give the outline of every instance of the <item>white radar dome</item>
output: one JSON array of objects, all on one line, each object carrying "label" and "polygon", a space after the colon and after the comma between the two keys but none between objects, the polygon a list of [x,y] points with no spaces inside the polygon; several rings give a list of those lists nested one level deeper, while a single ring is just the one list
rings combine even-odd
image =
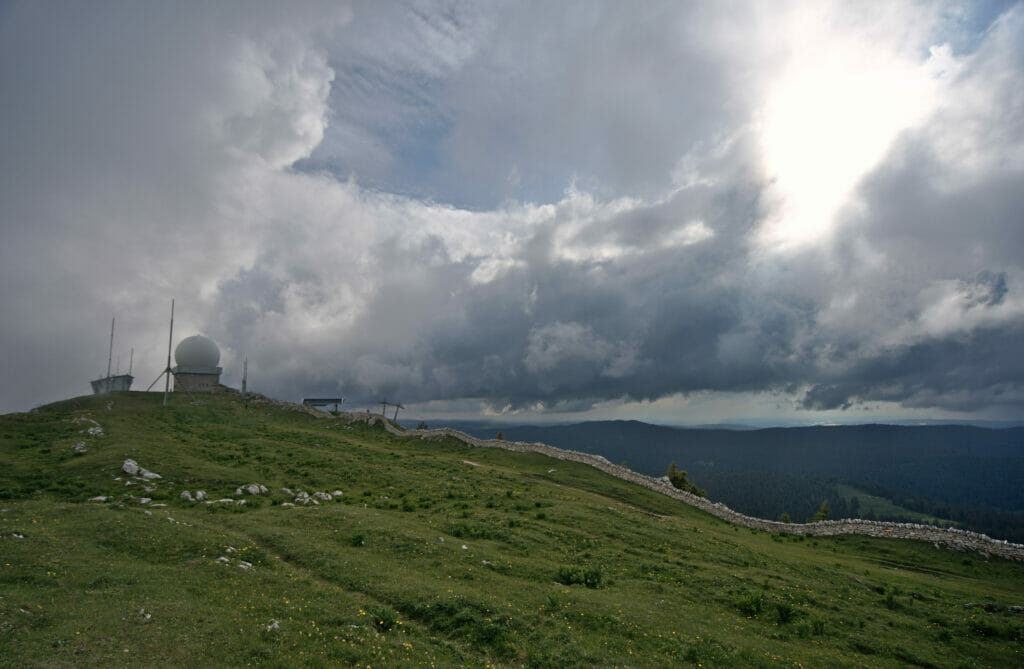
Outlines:
[{"label": "white radar dome", "polygon": [[193,335],[182,340],[175,349],[175,360],[178,366],[185,368],[217,368],[220,356],[219,347],[210,339],[201,335]]}]

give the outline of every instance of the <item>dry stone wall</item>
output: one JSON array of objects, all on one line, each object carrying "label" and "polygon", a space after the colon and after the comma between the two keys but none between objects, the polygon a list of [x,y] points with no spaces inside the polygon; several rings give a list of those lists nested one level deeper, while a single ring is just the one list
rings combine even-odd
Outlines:
[{"label": "dry stone wall", "polygon": [[557,448],[541,443],[529,443],[500,440],[482,440],[450,428],[426,430],[414,429],[401,429],[379,414],[347,413],[340,416],[346,420],[366,422],[370,425],[383,424],[384,428],[393,435],[431,441],[453,439],[472,446],[484,448],[499,448],[513,452],[538,453],[555,459],[586,464],[613,476],[679,500],[732,524],[769,532],[780,532],[796,535],[819,536],[861,535],[879,538],[906,539],[929,542],[939,548],[978,553],[986,558],[994,556],[1024,562],[1024,545],[991,538],[986,535],[955,528],[944,528],[920,524],[873,521],[858,519],[829,520],[803,524],[778,522],[746,516],[723,505],[675,488],[663,478],[650,477],[612,463],[602,456]]}]

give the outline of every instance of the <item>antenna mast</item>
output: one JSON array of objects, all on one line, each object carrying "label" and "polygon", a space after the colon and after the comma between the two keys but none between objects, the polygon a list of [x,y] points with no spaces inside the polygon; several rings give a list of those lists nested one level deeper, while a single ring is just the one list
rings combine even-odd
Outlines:
[{"label": "antenna mast", "polygon": [[134,349],[133,346],[130,350],[130,360],[128,374],[130,376],[132,372],[133,356]]},{"label": "antenna mast", "polygon": [[[112,318],[110,340],[110,345],[108,354],[108,358],[107,379],[111,378],[111,372],[112,352],[114,337],[114,330],[115,320],[116,319]],[[108,382],[108,391],[109,389],[109,380]]]},{"label": "antenna mast", "polygon": [[247,371],[247,355],[243,362],[243,372],[242,385],[241,392],[243,400],[246,398]]},{"label": "antenna mast", "polygon": [[173,329],[174,307],[174,299],[172,299],[169,334],[168,352],[167,359],[165,383],[165,391],[163,401],[163,406],[167,407],[169,389],[171,364],[171,348],[173,340]]},{"label": "antenna mast", "polygon": [[[159,380],[161,376],[165,376],[165,386],[163,406],[167,406],[169,390],[170,380],[171,375],[175,373],[171,366],[171,348],[173,341],[174,298],[172,298],[169,336],[168,347],[167,366],[154,380],[147,389],[148,393]],[[187,386],[183,386],[182,390],[186,392],[195,404],[196,403],[190,391]]]}]

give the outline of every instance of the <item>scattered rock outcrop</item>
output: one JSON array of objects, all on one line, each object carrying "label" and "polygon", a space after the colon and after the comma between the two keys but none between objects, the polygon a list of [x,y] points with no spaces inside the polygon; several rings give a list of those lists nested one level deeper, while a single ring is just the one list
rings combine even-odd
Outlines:
[{"label": "scattered rock outcrop", "polygon": [[162,479],[162,476],[139,466],[137,462],[129,458],[124,461],[122,467],[122,471],[131,476],[136,476],[148,480]]}]

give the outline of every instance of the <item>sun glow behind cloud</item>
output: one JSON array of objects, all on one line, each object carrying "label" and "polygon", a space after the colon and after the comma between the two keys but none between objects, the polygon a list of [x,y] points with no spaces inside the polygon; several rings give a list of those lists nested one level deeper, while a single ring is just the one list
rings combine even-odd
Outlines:
[{"label": "sun glow behind cloud", "polygon": [[[766,219],[761,231],[761,241],[769,247],[781,250],[798,248],[827,236],[834,226],[837,213],[849,199],[861,177],[878,164],[899,134],[924,120],[935,105],[945,75],[957,66],[948,46],[932,47],[924,60],[879,38],[871,29],[838,35],[821,16],[802,16],[795,22],[801,27],[790,37],[794,47],[779,77],[770,85],[757,121],[764,169],[771,182],[769,201],[774,210]],[[808,22],[820,23],[809,28]]]}]

